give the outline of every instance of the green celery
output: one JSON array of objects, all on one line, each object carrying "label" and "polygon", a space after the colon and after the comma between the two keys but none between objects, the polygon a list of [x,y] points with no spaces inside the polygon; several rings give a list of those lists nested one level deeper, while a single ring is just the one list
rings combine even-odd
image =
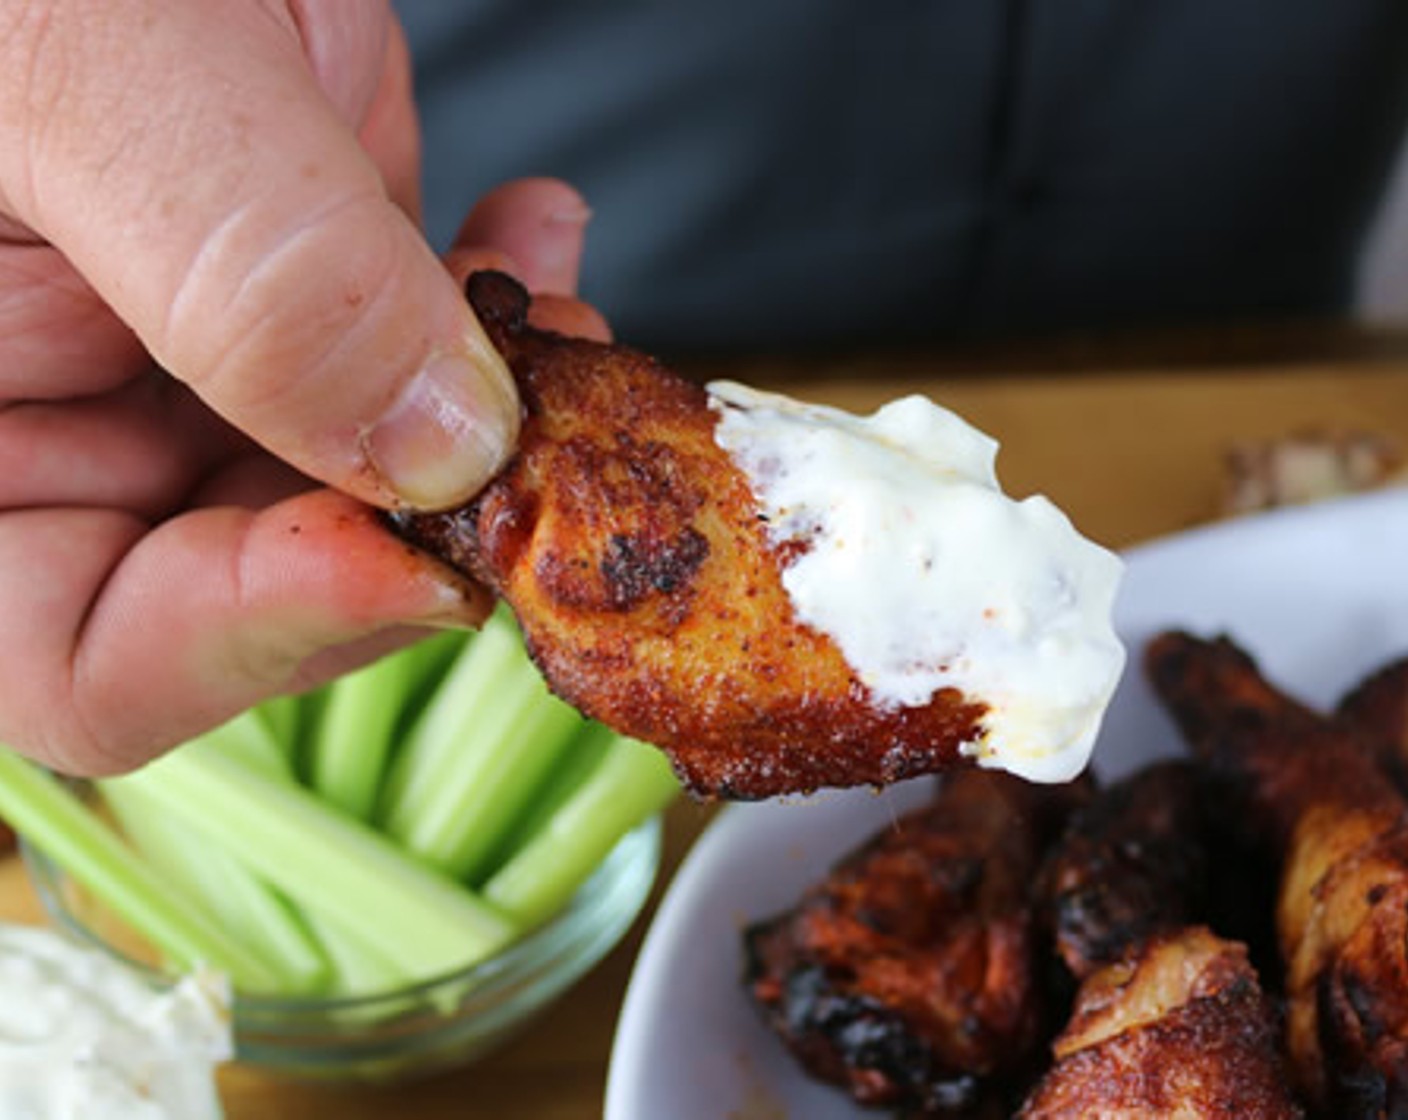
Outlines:
[{"label": "green celery", "polygon": [[433,782],[424,785],[417,800],[403,799],[387,822],[387,832],[419,858],[459,880],[475,883],[517,819],[528,809],[536,793],[586,723],[577,712],[550,693],[535,667],[522,651],[503,666],[496,679],[475,682],[489,693],[467,697],[454,689],[453,678],[436,693],[423,723],[413,731],[409,749],[424,758],[438,759]]},{"label": "green celery", "polygon": [[280,992],[314,993],[325,989],[332,977],[329,961],[287,900],[225,852],[155,805],[147,792],[121,778],[100,781],[101,795],[127,838],[165,880],[195,902],[220,925],[278,969],[281,977]]},{"label": "green celery", "polygon": [[284,752],[290,761],[296,778],[305,786],[311,783],[313,745],[317,740],[322,719],[332,687],[331,682],[298,695],[296,735],[292,742],[282,744]]},{"label": "green celery", "polygon": [[617,735],[603,759],[556,811],[482,887],[481,896],[528,929],[559,911],[622,837],[674,800],[681,788],[664,755],[652,746]]},{"label": "green celery", "polygon": [[408,970],[406,961],[392,960],[364,935],[361,927],[348,927],[311,910],[302,916],[322,948],[331,967],[328,994],[340,997],[368,996],[391,992],[424,978],[424,974]]},{"label": "green celery", "polygon": [[399,730],[404,733],[428,702],[476,632],[464,630],[446,630],[419,642],[414,648],[418,667],[408,693],[402,725]]},{"label": "green celery", "polygon": [[254,709],[258,718],[266,725],[273,741],[288,758],[291,766],[301,732],[300,726],[302,703],[302,697],[295,694],[287,694],[266,699]]},{"label": "green celery", "polygon": [[512,676],[525,657],[514,622],[506,608],[500,607],[468,642],[428,699],[404,746],[392,763],[380,799],[377,817],[394,835],[405,831],[423,803],[432,797],[445,772],[453,767],[473,723],[465,717],[492,705],[503,680]]},{"label": "green celery", "polygon": [[324,799],[364,821],[372,817],[387,765],[417,691],[422,691],[426,679],[444,670],[445,653],[458,647],[459,634],[438,635],[385,657],[331,684],[321,719],[310,747],[309,782]]},{"label": "green celery", "polygon": [[516,926],[465,888],[411,859],[381,834],[329,806],[307,790],[257,772],[197,740],[121,780],[141,785],[167,811],[220,845],[318,919],[359,932],[358,943],[416,975],[430,976],[463,967],[492,955],[516,936]]},{"label": "green celery", "polygon": [[568,706],[550,695],[526,652],[512,615],[501,606],[467,645],[425,706],[390,774],[380,818],[385,831],[421,859],[466,882],[479,878],[548,773],[557,765],[586,721]]},{"label": "green celery", "polygon": [[217,750],[267,775],[293,775],[293,761],[288,751],[282,747],[264,717],[256,709],[247,711],[219,726],[204,733],[203,738],[209,749]]},{"label": "green celery", "polygon": [[[292,908],[294,918],[320,949],[328,993],[335,995],[361,995],[392,990],[416,979],[400,965],[362,944],[363,936],[359,928],[348,928],[284,900]],[[289,785],[298,785],[291,757],[270,742],[260,744],[256,733],[245,731],[241,734],[221,737],[211,732],[206,737],[214,748],[255,769],[264,776]],[[219,858],[222,872],[240,873],[272,895],[283,898],[226,851],[199,837],[200,852]],[[182,822],[174,820],[158,808],[151,814],[161,818],[167,827],[184,828]],[[126,797],[138,795],[138,790],[126,789]],[[262,930],[254,936],[268,936]]]},{"label": "green celery", "polygon": [[535,792],[531,802],[513,823],[484,863],[482,875],[484,880],[492,877],[507,859],[543,829],[567,800],[577,792],[612,747],[618,737],[616,732],[597,722],[586,722],[558,763]]},{"label": "green celery", "polygon": [[277,991],[282,980],[278,970],[176,891],[105,822],[54,776],[6,748],[0,748],[0,814],[32,845],[90,891],[163,954],[174,967],[187,970],[203,965],[229,976],[232,983],[243,990],[255,992]]}]

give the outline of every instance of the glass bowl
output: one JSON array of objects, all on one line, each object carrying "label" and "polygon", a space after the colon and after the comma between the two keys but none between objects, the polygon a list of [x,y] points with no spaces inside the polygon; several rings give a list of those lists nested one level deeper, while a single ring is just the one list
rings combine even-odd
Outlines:
[{"label": "glass bowl", "polygon": [[[306,1080],[388,1082],[409,1079],[467,1064],[504,1042],[599,961],[623,937],[648,898],[659,867],[661,826],[656,815],[622,838],[559,914],[501,953],[474,966],[385,993],[345,998],[235,996],[232,1009],[236,1060],[272,1074]],[[134,952],[118,921],[44,855],[21,842],[28,874],[50,919],[61,928],[161,981],[169,979]]]}]

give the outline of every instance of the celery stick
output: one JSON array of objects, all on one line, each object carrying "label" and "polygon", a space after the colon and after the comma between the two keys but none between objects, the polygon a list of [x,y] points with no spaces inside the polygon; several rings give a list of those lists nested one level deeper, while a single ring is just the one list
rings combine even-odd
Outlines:
[{"label": "celery stick", "polygon": [[281,747],[264,718],[255,710],[250,710],[205,733],[203,737],[211,749],[218,750],[241,763],[269,776],[293,776],[293,762],[288,751]]},{"label": "celery stick", "polygon": [[329,691],[320,726],[309,751],[309,784],[328,802],[357,818],[368,819],[373,809],[398,716],[409,682],[410,664],[403,658],[393,654],[334,682]]},{"label": "celery stick", "polygon": [[463,967],[490,956],[514,937],[517,927],[458,884],[415,862],[376,831],[326,805],[306,789],[259,774],[197,740],[122,779],[143,786],[167,813],[180,817],[320,919],[359,932],[358,942],[413,974],[428,976]]},{"label": "celery stick", "polygon": [[597,767],[546,823],[482,888],[482,896],[527,928],[540,923],[561,908],[623,835],[669,804],[679,792],[679,784],[663,754],[651,746],[619,735]]},{"label": "celery stick", "polygon": [[399,730],[403,734],[422,711],[475,633],[464,630],[447,630],[423,640],[413,647],[418,664],[407,697],[406,708],[403,714],[403,723]]},{"label": "celery stick", "polygon": [[229,976],[234,985],[246,991],[277,991],[283,979],[277,968],[243,944],[166,883],[150,865],[125,844],[115,832],[54,776],[8,750],[0,747],[0,814],[31,844],[89,890],[162,953],[176,967],[187,970],[203,965]]},{"label": "celery stick", "polygon": [[515,624],[505,608],[500,607],[468,642],[429,700],[392,766],[383,791],[378,817],[394,833],[402,833],[454,764],[478,713],[492,706],[505,680],[513,678],[527,660]]},{"label": "celery stick", "polygon": [[311,784],[312,756],[312,745],[316,740],[331,689],[331,684],[326,684],[298,695],[296,736],[293,741],[284,745],[284,752],[290,760],[294,774],[300,782],[306,785]]},{"label": "celery stick", "polygon": [[617,733],[602,724],[588,721],[573,739],[556,766],[540,785],[531,802],[513,823],[484,862],[482,877],[486,879],[493,876],[507,859],[545,827],[566,801],[578,791],[618,739]]},{"label": "celery stick", "polygon": [[222,927],[276,966],[284,980],[280,991],[310,993],[323,990],[331,980],[330,962],[285,899],[231,856],[152,803],[148,793],[122,779],[99,781],[100,793],[130,842],[170,884],[194,901]]},{"label": "celery stick", "polygon": [[428,675],[444,669],[446,646],[441,638],[459,638],[455,634],[439,635],[390,655],[332,683],[321,720],[310,747],[310,785],[328,801],[360,819],[370,819],[397,736],[404,731],[408,707]]},{"label": "celery stick", "polygon": [[[293,903],[224,849],[150,801],[150,794],[123,778],[101,783],[103,792],[135,840],[150,820],[158,832],[168,833],[171,844],[194,854],[192,881],[183,884],[230,928],[257,945],[274,940],[270,955],[277,961],[287,954],[297,963],[309,950],[318,964],[317,980],[303,984],[301,973],[293,973],[287,991],[303,993],[319,987],[328,995],[363,995],[394,990],[418,978],[365,943],[361,929],[346,927]],[[298,784],[291,755],[276,744],[262,715],[250,723],[247,713],[204,735],[206,749],[214,750],[268,778],[290,786]],[[134,827],[114,802],[145,803]]]},{"label": "celery stick", "polygon": [[271,739],[289,759],[290,764],[299,739],[302,701],[300,696],[289,694],[271,698],[260,703],[254,710],[270,732]]},{"label": "celery stick", "polygon": [[[292,917],[319,948],[325,971],[327,993],[335,995],[362,995],[393,990],[415,980],[415,976],[366,945],[358,928],[347,928],[314,912],[299,908],[251,873],[236,858],[201,836],[197,842],[203,853],[222,858],[222,871],[238,872],[258,884],[290,908]],[[243,742],[243,752],[230,748],[239,742],[212,740],[214,748],[253,767],[264,776],[291,785],[296,785],[297,779],[289,756],[267,742],[261,748],[250,734]],[[185,828],[182,822],[174,820],[158,808],[152,813],[167,823],[168,827]],[[125,797],[148,796],[133,789],[125,788]]]},{"label": "celery stick", "polygon": [[[473,883],[482,875],[487,862],[583,726],[583,717],[550,693],[535,668],[525,658],[512,666],[511,674],[499,681],[490,704],[472,710],[473,726],[454,728],[454,753],[439,770],[438,779],[418,803],[400,802],[401,812],[388,821],[388,832],[420,859],[462,881]],[[446,694],[444,703],[459,707],[459,697]]]},{"label": "celery stick", "polygon": [[328,994],[341,997],[376,995],[395,991],[424,977],[423,973],[407,970],[406,962],[392,960],[364,937],[360,928],[344,926],[316,912],[309,912],[303,917],[325,953],[331,967]]}]

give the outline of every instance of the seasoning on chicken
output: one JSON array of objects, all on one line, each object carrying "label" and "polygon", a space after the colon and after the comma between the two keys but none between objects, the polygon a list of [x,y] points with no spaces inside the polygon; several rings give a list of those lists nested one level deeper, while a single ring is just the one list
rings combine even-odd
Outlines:
[{"label": "seasoning on chicken", "polygon": [[1039,887],[1057,955],[1080,983],[1072,1016],[1052,1047],[1055,1061],[1020,1113],[1023,1118],[1180,1116],[1189,1118],[1246,1115],[1277,1117],[1298,1115],[1284,1082],[1272,1015],[1242,944],[1214,934],[1205,926],[1215,907],[1213,829],[1204,808],[1205,791],[1198,766],[1184,759],[1151,764],[1101,791],[1075,810],[1044,865]]},{"label": "seasoning on chicken", "polygon": [[860,1104],[917,1110],[926,1116],[966,1116],[993,1104],[993,1093],[1025,1084],[1043,1045],[1048,1013],[1045,990],[1046,959],[1028,889],[1042,850],[1083,786],[1037,786],[991,771],[965,771],[946,777],[934,801],[902,817],[838,864],[788,912],[750,927],[745,934],[747,991],[772,1028],[812,1077],[845,1088]]},{"label": "seasoning on chicken", "polygon": [[1083,979],[1158,933],[1173,931],[1207,918],[1211,869],[1196,766],[1182,759],[1149,766],[1094,795],[1091,800],[1074,811],[1061,837],[1046,858],[1039,883],[1043,909],[1048,912],[1056,952],[1076,979]]},{"label": "seasoning on chicken", "polygon": [[1081,985],[1072,1017],[1053,1045],[1054,1062],[1018,1113],[1019,1120],[1142,1120],[1155,1116],[1195,1120],[1287,1120],[1303,1116],[1286,1083],[1273,1015],[1243,948],[1195,925],[1144,941],[1119,960],[1094,970]]},{"label": "seasoning on chicken", "polygon": [[1251,658],[1227,639],[1205,641],[1183,633],[1159,635],[1147,650],[1146,666],[1154,687],[1182,728],[1193,750],[1241,801],[1243,819],[1280,860],[1277,930],[1286,974],[1287,1044],[1292,1070],[1309,1100],[1338,1118],[1408,1115],[1408,804],[1384,777],[1372,748],[1348,722],[1317,714],[1268,683]]},{"label": "seasoning on chicken", "polygon": [[[552,690],[586,714],[667,751],[686,786],[697,794],[749,799],[832,786],[877,785],[982,760],[1063,781],[1081,769],[1124,659],[1108,618],[1120,561],[1076,535],[1067,520],[1041,499],[1012,502],[982,475],[996,445],[951,416],[935,425],[936,406],[913,399],[884,438],[869,439],[861,419],[816,408],[781,409],[778,424],[792,434],[823,415],[838,446],[863,446],[890,467],[932,471],[924,455],[896,454],[894,441],[928,424],[964,436],[962,459],[975,478],[939,470],[905,525],[932,524],[931,504],[956,489],[956,511],[996,510],[941,525],[964,532],[951,551],[965,578],[949,580],[927,548],[901,549],[907,565],[938,590],[921,601],[893,594],[892,581],[854,576],[824,588],[831,601],[869,589],[889,595],[896,618],[859,616],[887,640],[874,643],[881,659],[938,682],[895,702],[825,628],[803,618],[785,577],[818,552],[823,533],[809,521],[795,538],[779,537],[777,516],[763,508],[737,451],[724,449],[717,437],[727,418],[764,413],[780,398],[724,396],[675,375],[636,350],[541,332],[527,325],[528,293],[505,275],[478,272],[467,283],[470,302],[515,375],[525,411],[519,446],[504,470],[469,505],[443,513],[395,514],[391,522],[404,537],[487,585],[509,603]],[[978,639],[923,655],[891,640],[896,628],[913,627],[927,642],[936,600],[961,602]],[[952,680],[995,663],[1000,678],[1022,682],[1000,698]],[[969,594],[969,578],[983,588],[1014,576],[1006,595]],[[996,533],[1007,547],[990,547],[981,533]],[[852,557],[869,554],[848,537]],[[876,484],[880,500],[896,489]]]}]

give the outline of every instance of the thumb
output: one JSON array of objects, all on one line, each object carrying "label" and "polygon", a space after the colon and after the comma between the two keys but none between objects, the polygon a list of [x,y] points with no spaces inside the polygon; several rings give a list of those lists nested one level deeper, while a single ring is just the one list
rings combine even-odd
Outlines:
[{"label": "thumb", "polygon": [[[253,0],[50,0],[23,4],[0,40],[0,112],[0,205],[58,247],[170,372],[187,383],[216,411],[310,475],[376,504],[441,507],[469,497],[500,464],[516,436],[517,406],[511,377],[436,256],[404,213],[388,199],[380,174],[309,64],[306,43],[332,51],[343,38],[313,34],[307,23],[330,5],[300,5],[297,20],[287,7]],[[376,88],[377,81],[344,74],[345,89]],[[324,53],[317,61],[321,73],[342,72]]]}]

